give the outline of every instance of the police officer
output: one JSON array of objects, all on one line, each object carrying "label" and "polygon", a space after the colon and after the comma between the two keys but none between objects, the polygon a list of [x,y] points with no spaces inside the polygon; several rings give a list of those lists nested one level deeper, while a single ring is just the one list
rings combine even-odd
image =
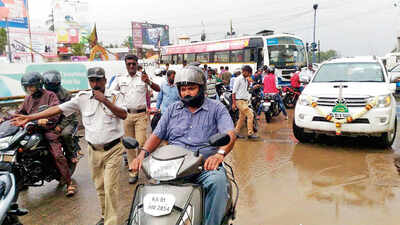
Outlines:
[{"label": "police officer", "polygon": [[18,115],[13,119],[15,125],[23,125],[32,120],[43,118],[62,113],[67,116],[79,111],[82,115],[82,120],[85,130],[85,138],[88,143],[89,161],[91,168],[92,178],[94,181],[97,193],[101,203],[102,216],[96,225],[117,225],[121,224],[118,213],[120,165],[122,158],[123,148],[121,142],[121,138],[124,133],[122,120],[127,117],[127,110],[122,97],[119,92],[105,89],[106,83],[105,72],[103,68],[99,67],[89,68],[87,74],[92,91],[82,91],[69,101],[62,104],[50,108],[42,112],[30,115]]},{"label": "police officer", "polygon": [[[78,161],[77,157],[77,153],[74,148],[73,143],[72,135],[73,131],[76,127],[78,125],[78,121],[75,114],[71,114],[70,116],[66,117],[61,114],[60,119],[55,129],[60,134],[63,141],[63,146],[65,146],[65,150],[68,161],[69,159],[73,163],[77,163]],[[72,96],[66,89],[61,86],[61,73],[55,70],[51,70],[43,73],[44,85],[47,90],[54,92],[57,96],[61,104],[70,100]]]}]

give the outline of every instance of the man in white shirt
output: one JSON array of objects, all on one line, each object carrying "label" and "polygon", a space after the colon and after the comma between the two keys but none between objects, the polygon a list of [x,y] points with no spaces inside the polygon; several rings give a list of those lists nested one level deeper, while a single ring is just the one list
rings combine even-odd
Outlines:
[{"label": "man in white shirt", "polygon": [[239,111],[239,118],[237,122],[235,130],[239,138],[244,138],[240,134],[240,130],[242,127],[246,117],[247,117],[248,139],[255,139],[259,137],[254,134],[253,123],[254,116],[252,110],[248,106],[251,95],[248,91],[249,84],[247,79],[252,73],[252,68],[246,64],[242,69],[242,74],[236,78],[233,86],[232,97],[233,104],[232,105],[233,110],[236,110],[236,107]]},{"label": "man in white shirt", "polygon": [[[128,111],[128,115],[124,123],[125,135],[135,138],[139,143],[139,147],[142,147],[146,140],[148,123],[149,123],[146,111],[147,104],[146,95],[149,87],[155,91],[160,92],[160,86],[152,82],[144,70],[142,73],[138,72],[138,57],[135,55],[127,55],[125,58],[125,62],[128,74],[126,75],[117,76],[110,89],[120,91],[125,98]],[[129,183],[132,184],[136,183],[138,179],[138,174],[131,171],[129,167]],[[128,162],[131,162],[137,155],[137,150],[126,150],[127,154]]]}]

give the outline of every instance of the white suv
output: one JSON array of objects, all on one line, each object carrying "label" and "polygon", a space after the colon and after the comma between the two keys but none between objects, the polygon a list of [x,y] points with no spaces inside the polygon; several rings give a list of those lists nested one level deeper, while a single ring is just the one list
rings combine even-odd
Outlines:
[{"label": "white suv", "polygon": [[382,145],[387,146],[391,146],[396,135],[397,120],[396,117],[396,102],[393,94],[396,88],[394,81],[399,77],[389,77],[385,68],[381,61],[373,57],[356,57],[354,58],[344,58],[331,60],[323,64],[311,79],[301,78],[304,82],[308,84],[300,96],[295,109],[295,113],[293,125],[293,131],[296,138],[301,142],[307,142],[317,134],[360,136],[376,136],[380,138]]}]

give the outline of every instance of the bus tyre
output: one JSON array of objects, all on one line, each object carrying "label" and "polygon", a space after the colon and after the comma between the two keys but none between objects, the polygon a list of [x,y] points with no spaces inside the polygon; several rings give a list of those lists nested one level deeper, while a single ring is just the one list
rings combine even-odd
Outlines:
[{"label": "bus tyre", "polygon": [[387,148],[391,147],[391,146],[393,143],[396,136],[397,130],[397,118],[395,118],[394,126],[392,130],[388,132],[383,133],[380,138],[380,144],[383,146],[381,147]]},{"label": "bus tyre", "polygon": [[298,141],[302,143],[307,143],[312,141],[313,135],[311,134],[305,133],[303,128],[299,127],[296,125],[294,119],[293,121],[293,133],[295,137]]}]

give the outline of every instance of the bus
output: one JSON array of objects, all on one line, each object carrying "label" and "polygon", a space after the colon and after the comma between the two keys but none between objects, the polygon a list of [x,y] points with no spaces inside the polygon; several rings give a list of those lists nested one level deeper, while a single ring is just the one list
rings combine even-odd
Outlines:
[{"label": "bus", "polygon": [[273,34],[265,36],[249,36],[237,38],[178,45],[172,45],[163,47],[161,51],[161,64],[169,64],[171,69],[178,69],[182,68],[182,63],[185,59],[189,65],[192,62],[198,62],[202,64],[206,64],[214,68],[220,68],[220,66],[228,66],[230,71],[240,68],[244,65],[250,65],[254,71],[259,68],[263,67],[264,65],[273,66],[276,70],[275,74],[277,75],[280,85],[289,83],[293,72],[295,72],[295,66],[304,67],[308,66],[308,56],[304,42],[300,37],[289,34]]}]

